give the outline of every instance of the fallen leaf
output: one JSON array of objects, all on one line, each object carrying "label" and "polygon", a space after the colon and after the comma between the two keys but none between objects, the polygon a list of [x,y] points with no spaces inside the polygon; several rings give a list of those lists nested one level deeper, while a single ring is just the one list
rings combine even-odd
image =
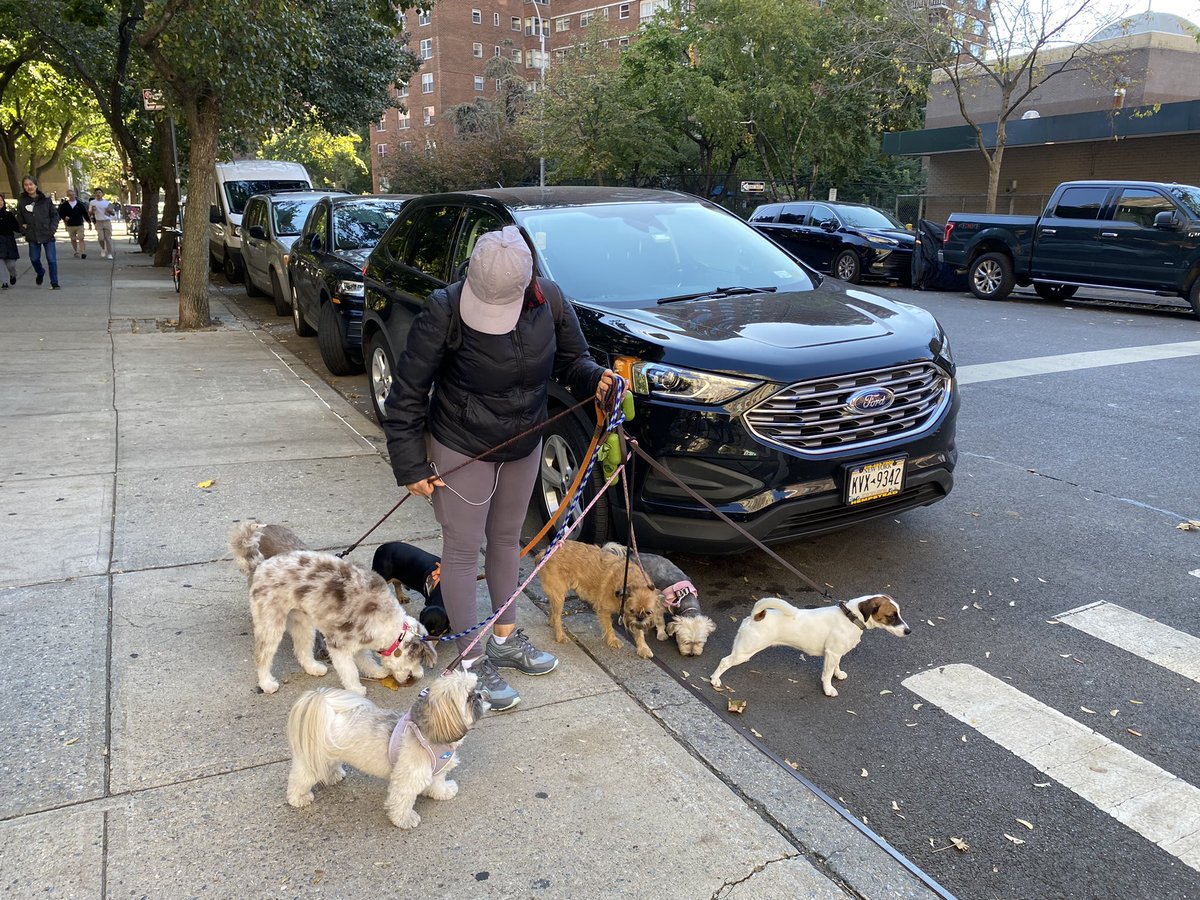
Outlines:
[{"label": "fallen leaf", "polygon": [[959,851],[964,853],[970,850],[969,844],[963,839],[955,837],[951,837],[950,840],[952,845]]},{"label": "fallen leaf", "polygon": [[1044,783],[1034,783],[1034,787],[1041,788],[1048,787],[1052,784],[1049,781]]},{"label": "fallen leaf", "polygon": [[794,770],[798,770],[799,767],[797,763],[791,761],[785,758],[785,764]]},{"label": "fallen leaf", "polygon": [[1189,520],[1179,523],[1176,527],[1177,529],[1185,531],[1200,531],[1200,521],[1196,520]]},{"label": "fallen leaf", "polygon": [[1024,826],[1029,830],[1033,830],[1034,827],[1032,823],[1026,820],[1017,817],[1016,821]]},{"label": "fallen leaf", "polygon": [[1015,601],[1009,601],[1008,605],[1011,607],[1015,607],[1016,604]]},{"label": "fallen leaf", "polygon": [[1044,584],[1048,583],[1047,581],[1039,576],[1037,579],[1039,582]]},{"label": "fallen leaf", "polygon": [[195,487],[202,489],[206,489],[210,488],[215,485],[215,480],[206,480],[198,483]]},{"label": "fallen leaf", "polygon": [[1140,737],[1144,735],[1140,732],[1131,728],[1127,728],[1127,730],[1131,735]]},{"label": "fallen leaf", "polygon": [[931,620],[927,619],[927,624],[931,627],[936,627],[934,622]]},{"label": "fallen leaf", "polygon": [[1068,658],[1072,655],[1068,653],[1064,654],[1059,654],[1061,658]]},{"label": "fallen leaf", "polygon": [[915,703],[912,707],[914,711],[919,710],[923,705],[923,703]]},{"label": "fallen leaf", "polygon": [[682,671],[682,674],[684,678],[686,678],[690,677],[689,673],[686,671]]},{"label": "fallen leaf", "polygon": [[886,689],[879,691],[880,695],[889,695],[893,693],[891,690]]},{"label": "fallen leaf", "polygon": [[855,711],[847,709],[846,712],[849,714],[857,716],[858,715]]},{"label": "fallen leaf", "polygon": [[1046,620],[1046,623],[1048,624],[1055,625],[1060,624],[1062,623],[1058,620]]},{"label": "fallen leaf", "polygon": [[983,610],[983,607],[977,602],[973,602],[972,607],[978,610]]},{"label": "fallen leaf", "polygon": [[899,811],[900,807],[897,802],[893,800],[891,803],[892,810]]},{"label": "fallen leaf", "polygon": [[919,723],[905,723],[906,727],[917,727],[915,726]]},{"label": "fallen leaf", "polygon": [[392,691],[398,691],[400,687],[399,682],[390,674],[379,680],[379,683],[384,687]]},{"label": "fallen leaf", "polygon": [[1015,583],[1019,583],[1019,579],[1016,577],[1012,577],[1013,582]]},{"label": "fallen leaf", "polygon": [[961,735],[961,742],[966,743],[968,739],[966,734]]},{"label": "fallen leaf", "polygon": [[1143,705],[1143,701],[1132,699],[1129,700],[1130,704]]},{"label": "fallen leaf", "polygon": [[1119,714],[1119,710],[1118,709],[1114,709],[1109,711],[1109,715],[1114,718]]},{"label": "fallen leaf", "polygon": [[964,611],[968,609],[968,606],[964,605],[963,605],[961,609]]},{"label": "fallen leaf", "polygon": [[78,737],[74,737],[64,742],[64,746],[70,746],[78,742],[81,739]]},{"label": "fallen leaf", "polygon": [[985,658],[990,658],[990,651],[985,651]]},{"label": "fallen leaf", "polygon": [[1004,837],[1010,841],[1015,844],[1020,845],[1024,844],[1026,842],[1024,840],[1005,833]]},{"label": "fallen leaf", "polygon": [[868,825],[870,824],[868,819],[864,814],[862,817],[861,815],[861,820],[864,824]]},{"label": "fallen leaf", "polygon": [[761,739],[764,736],[756,730],[752,727],[751,726],[750,730],[752,734]]},{"label": "fallen leaf", "polygon": [[867,769],[863,768],[861,771],[860,775],[865,778],[869,777],[869,774]]},{"label": "fallen leaf", "polygon": [[746,707],[747,701],[739,699],[729,699],[727,702],[727,711],[731,713],[739,714],[743,713]]},{"label": "fallen leaf", "polygon": [[314,871],[313,877],[310,881],[310,885],[318,885],[323,881],[325,874],[324,870],[319,869]]},{"label": "fallen leaf", "polygon": [[1081,706],[1080,709],[1084,712],[1090,714],[1095,714],[1097,713],[1093,710],[1086,707]]}]

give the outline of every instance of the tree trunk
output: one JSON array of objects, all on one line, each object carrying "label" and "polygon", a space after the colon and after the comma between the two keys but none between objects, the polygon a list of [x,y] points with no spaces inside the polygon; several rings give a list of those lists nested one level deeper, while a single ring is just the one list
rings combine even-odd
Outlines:
[{"label": "tree trunk", "polygon": [[988,187],[986,212],[993,215],[996,211],[998,197],[1003,151],[1003,146],[997,146],[994,152],[987,157],[988,165]]},{"label": "tree trunk", "polygon": [[142,252],[153,252],[158,244],[158,202],[159,188],[154,178],[144,178],[139,180],[139,184],[141,195],[141,213],[138,242]]},{"label": "tree trunk", "polygon": [[[175,179],[171,134],[171,120],[166,117],[160,117],[156,122],[158,158],[158,170],[165,193],[162,224],[167,227],[173,227],[178,220],[179,192]],[[155,244],[154,267],[165,267],[171,265],[171,259],[176,240],[175,235],[165,234]]]},{"label": "tree trunk", "polygon": [[208,296],[208,244],[209,208],[215,174],[220,114],[219,101],[212,95],[202,94],[186,106],[186,112],[191,138],[189,157],[189,202],[185,210],[179,319],[179,329],[208,328],[211,323]]}]

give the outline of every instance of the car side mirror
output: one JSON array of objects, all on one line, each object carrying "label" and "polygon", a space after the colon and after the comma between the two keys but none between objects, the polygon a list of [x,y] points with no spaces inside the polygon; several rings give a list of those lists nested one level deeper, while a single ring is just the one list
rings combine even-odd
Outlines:
[{"label": "car side mirror", "polygon": [[827,232],[832,232],[836,230],[838,226],[837,220],[827,219],[820,222],[820,227]]},{"label": "car side mirror", "polygon": [[260,240],[265,240],[267,236],[263,226],[255,224],[249,228],[249,235],[253,238]]},{"label": "car side mirror", "polygon": [[219,207],[215,205],[210,205],[210,223],[215,224],[224,224],[224,218]]},{"label": "car side mirror", "polygon": [[323,243],[319,235],[315,233],[311,233],[307,238],[308,245],[312,253],[320,253],[323,249]]},{"label": "car side mirror", "polygon": [[1169,230],[1174,230],[1179,225],[1175,211],[1165,210],[1156,214],[1154,221],[1154,227],[1158,229]]},{"label": "car side mirror", "polygon": [[469,258],[456,266],[452,276],[452,283],[454,283],[465,279],[469,264]]}]

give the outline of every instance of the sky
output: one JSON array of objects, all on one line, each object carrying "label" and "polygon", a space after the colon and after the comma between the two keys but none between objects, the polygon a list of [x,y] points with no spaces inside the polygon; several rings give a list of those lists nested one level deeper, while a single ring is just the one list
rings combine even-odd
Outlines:
[{"label": "sky", "polygon": [[1099,0],[1095,7],[1102,21],[1110,21],[1127,16],[1145,12],[1148,8],[1156,12],[1172,13],[1181,16],[1195,24],[1200,25],[1200,0],[1143,0],[1131,3],[1126,0]]}]

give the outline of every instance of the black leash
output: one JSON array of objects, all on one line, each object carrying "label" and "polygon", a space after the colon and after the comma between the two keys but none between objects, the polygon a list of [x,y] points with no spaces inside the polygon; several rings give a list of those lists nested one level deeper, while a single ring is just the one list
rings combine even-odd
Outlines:
[{"label": "black leash", "polygon": [[673,473],[643,450],[635,439],[628,437],[622,428],[621,433],[632,449],[656,471],[665,476],[678,487],[705,506],[712,513],[749,540],[753,544],[774,559],[782,566],[811,587],[827,600],[832,602],[833,598],[827,586],[820,586],[785,560],[778,554],[752,535],[742,527],[690,488]]}]

